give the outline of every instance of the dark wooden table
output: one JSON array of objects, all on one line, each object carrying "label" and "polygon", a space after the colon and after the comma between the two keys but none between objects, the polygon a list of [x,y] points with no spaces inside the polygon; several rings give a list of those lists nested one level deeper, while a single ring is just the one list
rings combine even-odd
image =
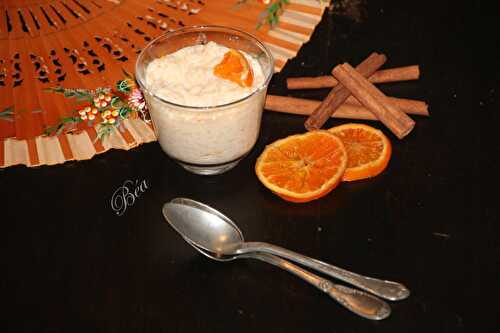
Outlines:
[{"label": "dark wooden table", "polygon": [[[132,151],[112,151],[88,161],[38,168],[13,167],[0,171],[2,254],[1,298],[4,308],[1,332],[329,332],[498,332],[498,294],[500,256],[495,195],[488,200],[481,188],[497,177],[496,165],[486,160],[500,152],[493,133],[485,128],[498,119],[498,78],[484,69],[499,62],[493,53],[495,29],[486,30],[489,41],[480,48],[475,36],[481,20],[486,23],[495,16],[478,1],[349,1],[362,11],[358,21],[356,11],[326,13],[312,39],[273,81],[269,93],[320,99],[327,95],[327,90],[287,92],[285,88],[285,77],[325,74],[341,60],[356,64],[373,51],[385,52],[389,59],[386,67],[421,64],[421,80],[380,86],[391,96],[425,99],[430,105],[431,118],[416,118],[416,129],[401,142],[378,123],[369,123],[387,132],[393,144],[393,156],[387,171],[374,179],[343,184],[326,197],[308,204],[290,204],[273,195],[259,183],[253,171],[254,162],[266,144],[288,135],[304,131],[302,117],[268,112],[263,116],[261,135],[254,149],[237,168],[223,175],[208,178],[189,174],[164,155],[157,143],[144,145]],[[392,317],[379,323],[356,317],[311,286],[289,274],[262,262],[242,260],[222,265],[204,258],[192,249],[163,221],[161,204],[180,195],[211,204],[235,220],[248,239],[272,242],[363,274],[401,281],[413,291],[410,299],[392,304]],[[120,217],[112,210],[111,195],[129,181],[148,185]],[[327,127],[345,122],[330,120]]]}]

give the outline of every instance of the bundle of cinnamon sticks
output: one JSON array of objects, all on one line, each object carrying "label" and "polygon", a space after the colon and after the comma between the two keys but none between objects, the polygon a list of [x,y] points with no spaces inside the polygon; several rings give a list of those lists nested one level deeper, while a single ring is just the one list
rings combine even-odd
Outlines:
[{"label": "bundle of cinnamon sticks", "polygon": [[415,65],[383,70],[378,69],[388,60],[384,54],[373,53],[355,68],[346,63],[338,65],[332,70],[332,76],[289,78],[287,82],[288,89],[306,89],[332,87],[333,88],[325,99],[321,102],[313,100],[282,96],[268,95],[265,106],[267,110],[297,114],[309,115],[304,126],[309,130],[320,129],[329,117],[368,120],[379,120],[393,132],[400,139],[406,136],[413,128],[415,123],[407,114],[425,116],[429,115],[427,104],[422,101],[389,97],[386,96],[372,84],[379,83],[415,80],[420,76],[419,66]]}]

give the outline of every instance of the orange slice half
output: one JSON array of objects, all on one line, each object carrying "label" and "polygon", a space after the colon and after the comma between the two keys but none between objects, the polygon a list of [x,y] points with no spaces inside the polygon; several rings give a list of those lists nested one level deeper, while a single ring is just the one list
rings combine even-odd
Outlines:
[{"label": "orange slice half", "polygon": [[258,178],[262,183],[266,187],[279,196],[288,201],[295,202],[307,202],[322,197],[330,192],[338,185],[347,166],[347,153],[341,140],[326,130],[318,130],[301,134],[293,135],[268,145],[257,160],[255,170]]},{"label": "orange slice half", "polygon": [[228,52],[226,52],[221,62],[215,66],[213,71],[215,75],[223,79],[229,80],[243,87],[251,87],[253,83],[253,79],[254,77],[252,69],[244,55],[239,51],[231,48]]},{"label": "orange slice half", "polygon": [[347,181],[353,181],[373,177],[381,173],[387,166],[391,156],[392,150],[390,141],[381,131],[367,125],[359,124],[347,124],[335,127],[327,130],[341,139],[347,152],[348,158],[347,168],[343,176],[342,180]]}]

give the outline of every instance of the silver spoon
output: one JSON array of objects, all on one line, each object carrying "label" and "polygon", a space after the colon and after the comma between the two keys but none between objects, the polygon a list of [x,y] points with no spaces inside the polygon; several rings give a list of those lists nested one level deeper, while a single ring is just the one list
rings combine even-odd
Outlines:
[{"label": "silver spoon", "polygon": [[214,253],[218,256],[225,255],[240,255],[258,252],[263,252],[279,256],[296,262],[343,281],[381,297],[390,300],[400,300],[408,297],[410,293],[406,287],[399,283],[367,277],[334,266],[326,263],[274,245],[260,242],[244,242],[242,233],[233,221],[218,211],[202,203],[186,198],[177,198],[163,205],[163,215],[173,228],[187,240],[198,248]]},{"label": "silver spoon", "polygon": [[190,240],[185,238],[186,241],[202,254],[214,260],[226,262],[241,258],[246,258],[257,259],[276,266],[285,270],[299,277],[327,294],[347,309],[365,318],[373,320],[381,320],[387,318],[391,312],[390,306],[382,300],[372,295],[359,290],[347,287],[342,285],[334,284],[330,281],[322,278],[287,261],[274,255],[265,253],[250,253],[236,256],[222,257],[196,246]]}]

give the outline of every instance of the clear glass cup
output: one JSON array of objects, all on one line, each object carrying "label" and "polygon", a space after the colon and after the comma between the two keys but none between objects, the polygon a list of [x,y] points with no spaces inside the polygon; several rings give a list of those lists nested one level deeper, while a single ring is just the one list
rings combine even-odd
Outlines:
[{"label": "clear glass cup", "polygon": [[[258,138],[262,113],[268,85],[274,71],[274,61],[272,55],[265,45],[250,34],[231,28],[216,26],[193,26],[167,33],[156,38],[143,49],[136,62],[136,79],[144,94],[159,143],[165,153],[186,169],[196,174],[213,175],[222,173],[232,168],[251,150]],[[259,62],[265,77],[264,82],[246,97],[221,105],[202,107],[177,104],[155,95],[145,78],[146,68],[151,61],[185,47],[209,42],[213,41],[224,46],[245,52]]]}]

